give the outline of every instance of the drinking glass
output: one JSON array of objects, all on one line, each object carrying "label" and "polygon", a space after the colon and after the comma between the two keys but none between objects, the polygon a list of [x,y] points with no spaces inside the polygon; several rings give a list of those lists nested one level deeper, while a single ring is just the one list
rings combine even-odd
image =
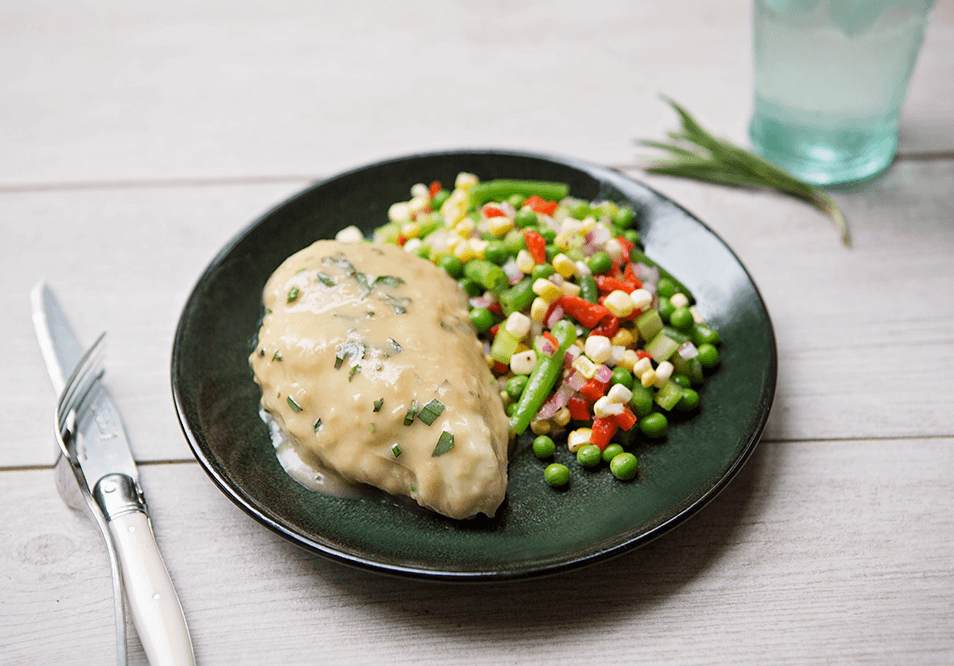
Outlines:
[{"label": "drinking glass", "polygon": [[934,0],[754,0],[754,46],[755,80],[754,108],[749,130],[754,151],[808,182],[821,185],[863,180],[884,170],[895,158],[900,113]]}]

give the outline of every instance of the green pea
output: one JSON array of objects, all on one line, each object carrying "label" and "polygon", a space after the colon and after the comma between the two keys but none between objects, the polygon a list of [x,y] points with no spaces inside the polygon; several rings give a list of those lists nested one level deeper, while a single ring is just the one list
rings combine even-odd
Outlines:
[{"label": "green pea", "polygon": [[704,343],[698,346],[698,359],[701,365],[705,368],[710,369],[716,366],[719,361],[719,353],[717,349],[713,344],[708,343]]},{"label": "green pea", "polygon": [[622,229],[621,235],[629,242],[637,246],[641,244],[641,239],[638,232],[634,229]]},{"label": "green pea", "polygon": [[505,386],[505,390],[510,398],[514,401],[519,400],[528,382],[528,377],[525,375],[517,375],[508,379]]},{"label": "green pea", "polygon": [[518,405],[517,401],[507,405],[506,410],[505,410],[508,417],[512,417],[515,412]]},{"label": "green pea", "polygon": [[555,273],[554,267],[549,263],[547,264],[538,264],[533,267],[531,275],[534,281],[538,279],[546,279]]},{"label": "green pea", "polygon": [[633,209],[627,206],[621,206],[613,217],[614,224],[625,229],[633,226],[635,219],[635,213]]},{"label": "green pea", "polygon": [[457,282],[469,297],[475,297],[480,295],[484,292],[484,288],[477,282],[469,278],[464,277]]},{"label": "green pea", "polygon": [[658,280],[656,289],[659,296],[662,297],[671,298],[677,291],[676,284],[671,280],[673,279],[663,276]]},{"label": "green pea", "polygon": [[507,198],[507,202],[511,205],[518,210],[522,207],[526,199],[523,195],[517,194],[516,193],[511,195]]},{"label": "green pea", "polygon": [[600,464],[602,460],[602,453],[598,447],[589,443],[579,448],[576,453],[577,460],[579,464],[585,467],[593,467]]},{"label": "green pea", "polygon": [[450,196],[451,192],[445,189],[441,189],[432,197],[431,204],[432,209],[436,211],[440,209],[443,204]]},{"label": "green pea", "polygon": [[680,411],[686,412],[693,411],[699,407],[700,400],[699,395],[694,389],[688,388],[683,388],[682,396],[676,405],[676,408]]},{"label": "green pea", "polygon": [[430,259],[430,251],[431,249],[429,245],[421,245],[413,252],[419,257],[425,259]]},{"label": "green pea", "polygon": [[624,452],[617,455],[610,462],[610,469],[614,476],[621,480],[630,480],[636,477],[638,469],[638,460],[633,454]]},{"label": "green pea", "polygon": [[673,306],[669,297],[661,296],[658,298],[657,311],[664,322],[668,322],[672,314],[677,309]]},{"label": "green pea", "polygon": [[514,229],[506,234],[503,242],[509,253],[514,256],[521,250],[526,248],[525,238],[523,234],[520,230]]},{"label": "green pea", "polygon": [[542,435],[535,438],[532,445],[533,452],[536,457],[542,459],[547,458],[553,455],[555,451],[555,443],[549,436]]},{"label": "green pea", "polygon": [[569,207],[569,211],[572,217],[579,220],[583,220],[589,215],[591,211],[589,203],[583,200],[575,200]]},{"label": "green pea", "polygon": [[506,246],[502,241],[497,240],[495,241],[491,241],[484,251],[484,259],[498,265],[504,264],[510,256],[510,254]]},{"label": "green pea", "polygon": [[538,218],[536,213],[530,210],[519,210],[515,216],[515,225],[524,228],[538,224]]},{"label": "green pea", "polygon": [[546,247],[546,257],[548,262],[552,262],[556,255],[563,251],[555,245],[549,244]]},{"label": "green pea", "polygon": [[459,279],[463,274],[463,266],[460,260],[455,255],[444,255],[438,258],[437,263],[438,267],[442,268],[449,276],[455,279]]},{"label": "green pea", "polygon": [[613,371],[611,379],[611,384],[621,384],[628,389],[632,389],[634,381],[633,375],[625,368],[618,365]]},{"label": "green pea", "polygon": [[624,452],[623,446],[615,442],[606,446],[606,447],[602,452],[602,460],[608,463],[612,461],[614,457]]},{"label": "green pea", "polygon": [[653,389],[647,387],[643,387],[640,382],[634,381],[632,388],[631,386],[632,396],[629,403],[638,417],[642,417],[648,415],[652,411],[655,397]]},{"label": "green pea", "polygon": [[557,463],[552,463],[545,468],[544,473],[544,479],[551,487],[560,487],[566,485],[569,480],[569,469],[564,465]]},{"label": "green pea", "polygon": [[690,329],[695,322],[691,312],[688,307],[680,307],[673,310],[669,317],[669,323],[676,328],[684,331]]},{"label": "green pea", "polygon": [[548,226],[541,226],[538,230],[538,232],[541,236],[545,240],[547,244],[553,243],[556,237],[556,231]]},{"label": "green pea", "polygon": [[655,439],[663,437],[668,429],[668,422],[665,416],[659,412],[653,412],[641,418],[638,423],[641,432],[648,437]]},{"label": "green pea", "polygon": [[488,330],[496,324],[496,317],[486,308],[478,307],[470,310],[469,315],[470,320],[474,325],[478,332],[482,333]]},{"label": "green pea", "polygon": [[604,273],[608,271],[612,268],[612,260],[606,252],[599,251],[593,254],[588,260],[588,266],[594,275]]},{"label": "green pea", "polygon": [[719,333],[709,326],[703,323],[694,323],[691,334],[692,340],[697,347],[704,343],[717,344],[720,340]]},{"label": "green pea", "polygon": [[671,380],[681,387],[685,389],[686,388],[690,388],[692,384],[691,378],[687,375],[683,373],[675,373],[671,376]]}]

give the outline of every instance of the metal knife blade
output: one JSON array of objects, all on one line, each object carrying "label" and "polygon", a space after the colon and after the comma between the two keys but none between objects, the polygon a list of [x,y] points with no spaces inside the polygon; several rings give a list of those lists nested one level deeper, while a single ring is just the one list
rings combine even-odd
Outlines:
[{"label": "metal knife blade", "polygon": [[[68,444],[60,437],[63,454],[69,458],[78,485],[105,539],[115,573],[121,571],[121,587],[129,601],[130,612],[150,664],[194,664],[194,655],[188,629],[178,598],[155,541],[136,466],[119,414],[99,379],[94,379],[87,408],[76,413]],[[62,394],[84,357],[84,352],[52,290],[41,281],[32,292],[33,319],[41,350],[55,388]],[[117,604],[117,615],[120,664],[125,661],[125,615],[121,604]],[[102,344],[102,337],[88,353],[92,354]]]}]

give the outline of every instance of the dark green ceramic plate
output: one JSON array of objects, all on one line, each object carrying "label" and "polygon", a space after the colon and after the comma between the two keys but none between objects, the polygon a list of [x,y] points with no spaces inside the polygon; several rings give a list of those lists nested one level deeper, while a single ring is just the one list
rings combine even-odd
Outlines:
[{"label": "dark green ceramic plate", "polygon": [[[375,164],[321,182],[266,213],[225,247],[200,278],[185,307],[175,337],[172,362],[172,387],[181,425],[197,459],[221,490],[257,521],[301,547],[348,564],[394,574],[449,580],[493,580],[526,578],[584,566],[642,545],[687,520],[728,484],[754,450],[767,419],[774,395],[777,359],[772,325],[756,286],[731,250],[705,225],[670,200],[613,170],[574,160],[512,152],[468,151],[418,155]],[[543,464],[524,448],[512,458],[507,498],[495,518],[455,521],[422,511],[405,509],[388,500],[341,499],[313,493],[292,480],[279,465],[267,430],[258,414],[259,392],[246,361],[261,314],[260,294],[268,276],[290,254],[353,223],[367,232],[385,221],[389,204],[408,198],[410,185],[437,179],[450,184],[462,169],[486,179],[504,177],[568,181],[574,196],[631,203],[639,212],[639,229],[648,254],[680,278],[694,293],[707,320],[722,334],[721,367],[701,389],[702,407],[697,415],[673,424],[665,441],[636,446],[641,472],[633,482],[617,482],[605,468],[595,474],[574,463],[565,447],[558,447],[557,459],[570,464],[571,478],[567,491],[555,491],[543,482]]]}]

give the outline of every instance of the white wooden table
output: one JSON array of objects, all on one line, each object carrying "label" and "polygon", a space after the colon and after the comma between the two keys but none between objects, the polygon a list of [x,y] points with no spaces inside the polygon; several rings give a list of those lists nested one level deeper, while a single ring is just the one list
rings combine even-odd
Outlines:
[{"label": "white wooden table", "polygon": [[[719,3],[549,2],[437,3],[191,2],[131,3],[51,1],[0,5],[0,313],[0,337],[7,352],[0,379],[0,664],[107,664],[114,659],[112,595],[106,552],[92,526],[62,503],[53,487],[53,398],[30,322],[28,291],[41,276],[54,285],[83,340],[109,330],[109,387],[126,421],[162,551],[180,594],[200,664],[578,664],[583,663],[954,664],[954,261],[954,0],[938,1],[903,115],[900,158],[885,175],[861,187],[834,192],[852,227],[854,247],[843,248],[831,223],[808,206],[778,196],[643,176],[633,139],[658,137],[676,123],[661,94],[680,100],[714,130],[742,142],[751,105],[751,8],[745,0]],[[260,213],[317,179],[372,161],[415,151],[462,147],[518,148],[572,156],[620,168],[669,195],[706,221],[736,251],[762,291],[776,328],[780,364],[777,396],[765,437],[741,475],[696,518],[641,550],[575,573],[516,584],[448,587],[358,572],[301,551],[256,524],[218,492],[191,456],[173,409],[168,372],[173,332],[191,286],[221,246]],[[131,661],[146,663],[134,636]]]}]

